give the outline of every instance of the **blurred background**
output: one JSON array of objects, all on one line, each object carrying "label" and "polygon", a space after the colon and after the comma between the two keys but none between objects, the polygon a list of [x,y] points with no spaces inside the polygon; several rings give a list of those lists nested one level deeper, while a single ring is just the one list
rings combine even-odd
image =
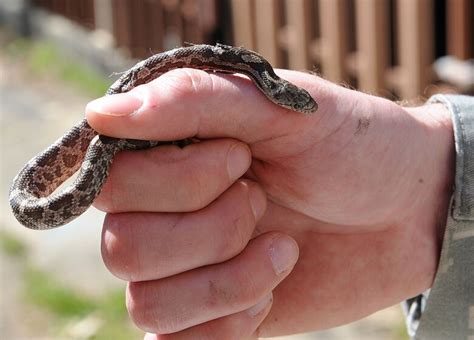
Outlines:
[{"label": "blurred background", "polygon": [[[109,274],[101,260],[99,245],[103,214],[93,209],[63,228],[44,232],[31,231],[21,227],[11,214],[7,199],[9,186],[17,171],[31,158],[83,118],[84,105],[90,100],[103,94],[116,77],[115,72],[124,71],[138,60],[158,52],[191,43],[221,43],[244,46],[260,52],[276,67],[313,71],[334,82],[409,104],[419,104],[434,93],[444,92],[474,94],[474,0],[122,0],[0,0],[0,191],[0,339],[140,339],[143,334],[128,321],[124,304],[123,283]],[[394,306],[355,323],[331,330],[289,337],[284,339],[368,339],[407,340],[400,306]]]}]

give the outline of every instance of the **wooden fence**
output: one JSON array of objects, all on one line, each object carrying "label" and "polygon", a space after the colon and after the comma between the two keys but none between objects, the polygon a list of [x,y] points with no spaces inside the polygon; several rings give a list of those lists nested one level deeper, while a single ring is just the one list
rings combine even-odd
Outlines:
[{"label": "wooden fence", "polygon": [[216,41],[243,46],[258,51],[278,67],[302,70],[314,70],[333,81],[345,83],[365,91],[382,95],[395,99],[410,99],[432,94],[426,91],[435,80],[432,65],[437,57],[448,54],[464,60],[474,57],[473,0],[94,0],[33,0],[36,4],[61,14],[89,28],[109,31],[113,36],[117,45],[133,57],[143,57],[155,52],[181,45],[185,42],[212,43]]},{"label": "wooden fence", "polygon": [[[449,0],[445,2],[430,0],[282,0],[231,0],[234,23],[234,43],[256,49],[269,58],[271,62],[280,67],[295,69],[314,69],[332,81],[348,83],[362,90],[398,98],[415,98],[425,93],[425,89],[434,81],[432,67],[435,57],[435,41],[442,38],[436,36],[435,26],[441,24],[434,19],[443,21],[444,13],[435,10],[436,3],[441,3],[446,10],[447,32],[439,32],[445,35],[448,49],[447,53],[465,59],[474,57],[473,49],[474,39],[472,19],[472,0]],[[256,13],[265,13],[257,16]]]},{"label": "wooden fence", "polygon": [[141,57],[150,55],[150,51],[160,51],[183,45],[185,42],[202,43],[212,40],[211,35],[216,26],[216,4],[214,0],[189,0],[185,1],[171,0],[149,1],[118,1],[112,2],[113,24],[113,31],[117,45],[130,51],[132,57]]},{"label": "wooden fence", "polygon": [[94,12],[95,0],[77,0],[79,1],[71,0],[33,0],[33,4],[47,9],[58,14],[78,23],[86,28],[91,29],[95,29],[95,19]]},{"label": "wooden fence", "polygon": [[182,45],[186,42],[201,43],[213,41],[213,34],[217,27],[218,16],[216,9],[220,1],[212,0],[32,0],[33,4],[63,16],[78,23],[88,29],[99,29],[109,32],[114,38],[116,44],[124,53],[133,58],[141,58],[147,56],[152,52],[156,52]]}]

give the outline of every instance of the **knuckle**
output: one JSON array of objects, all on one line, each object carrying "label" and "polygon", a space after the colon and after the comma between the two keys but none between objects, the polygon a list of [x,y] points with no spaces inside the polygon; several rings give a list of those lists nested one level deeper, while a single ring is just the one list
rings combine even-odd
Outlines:
[{"label": "knuckle", "polygon": [[242,339],[241,337],[237,337],[234,330],[230,327],[229,323],[229,319],[233,319],[230,317],[224,317],[226,318],[205,323],[198,326],[198,330],[192,335],[193,339],[208,340],[212,340],[225,339],[229,340],[238,339]]},{"label": "knuckle", "polygon": [[194,210],[198,210],[203,208],[207,206],[213,199],[212,194],[213,193],[209,188],[209,181],[207,176],[200,171],[195,169],[194,171],[190,171],[186,179],[184,179],[185,183],[182,187],[184,192],[183,193],[184,197],[189,197],[190,188],[193,194],[192,196],[192,200],[189,201],[189,209]]},{"label": "knuckle", "polygon": [[262,296],[264,294],[264,290],[262,286],[259,274],[248,270],[244,266],[240,266],[235,275],[235,284],[239,291],[239,295],[243,303],[251,304],[255,304]]},{"label": "knuckle", "polygon": [[220,339],[222,335],[219,328],[217,327],[215,322],[209,322],[203,324],[199,326],[199,330],[198,334],[196,334],[197,338],[203,340],[207,340]]},{"label": "knuckle", "polygon": [[112,214],[108,214],[105,219],[102,236],[101,247],[102,258],[106,266],[112,274],[121,279],[128,281],[134,281],[140,271],[140,263],[135,253],[134,239],[134,235],[131,234],[131,229],[125,225],[119,215]]},{"label": "knuckle", "polygon": [[159,303],[163,299],[159,298],[168,290],[156,286],[153,282],[129,282],[127,290],[126,306],[130,317],[134,324],[141,329],[148,332],[155,332],[159,334],[169,334],[182,330],[180,317],[169,308]]},{"label": "knuckle", "polygon": [[[219,207],[221,211],[225,211],[225,221],[226,225],[223,229],[220,225],[218,230],[220,238],[220,243],[218,247],[216,247],[216,256],[222,260],[225,260],[238,254],[243,250],[248,243],[256,223],[255,218],[247,198],[247,190],[241,190],[243,186],[238,185],[233,188],[234,192],[238,195],[238,199],[232,200],[227,200],[224,205]],[[239,206],[236,206],[236,202],[239,202]]]},{"label": "knuckle", "polygon": [[130,317],[132,321],[136,326],[145,331],[155,331],[152,320],[153,320],[151,308],[149,300],[145,298],[144,294],[145,288],[145,284],[138,282],[132,282],[127,285],[126,304],[127,310]]},{"label": "knuckle", "polygon": [[209,286],[207,306],[208,308],[213,309],[225,307],[226,309],[237,310],[248,305],[255,304],[262,294],[262,290],[256,282],[254,278],[255,274],[252,274],[244,270],[232,272],[228,277],[232,277],[231,280],[223,282],[209,281]]},{"label": "knuckle", "polygon": [[[212,183],[209,174],[213,173],[208,166],[202,166],[202,164],[196,164],[196,156],[197,152],[188,152],[191,148],[181,149],[178,158],[165,159],[165,162],[170,162],[170,160],[174,163],[171,169],[177,173],[185,174],[178,179],[175,176],[170,197],[168,198],[168,202],[172,202],[173,206],[179,205],[178,211],[193,211],[201,209],[205,207],[215,199],[216,186],[218,189],[218,184]],[[155,163],[157,167],[163,166],[163,158],[157,158]]]},{"label": "knuckle", "polygon": [[217,247],[217,255],[221,260],[225,260],[240,253],[246,246],[250,238],[250,232],[255,221],[251,215],[252,213],[246,210],[244,211],[238,210],[241,212],[238,216],[234,216],[225,228],[220,229],[221,234],[220,247]]}]

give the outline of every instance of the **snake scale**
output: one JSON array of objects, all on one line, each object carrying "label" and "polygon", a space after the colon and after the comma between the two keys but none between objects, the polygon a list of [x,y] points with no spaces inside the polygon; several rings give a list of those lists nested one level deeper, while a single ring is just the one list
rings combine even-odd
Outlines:
[{"label": "snake scale", "polygon": [[[122,150],[133,150],[146,149],[171,142],[163,142],[113,138],[101,135],[94,131],[84,119],[54,143],[27,163],[16,176],[10,190],[9,200],[13,212],[18,221],[26,227],[34,229],[49,229],[66,224],[87,210],[99,193],[107,178],[111,164],[116,153]],[[108,90],[106,94],[111,95],[129,91],[135,87],[149,82],[170,70],[178,68],[194,68],[208,71],[243,74],[249,77],[263,94],[278,105],[291,110],[307,114],[317,110],[317,104],[308,92],[278,77],[269,62],[257,53],[243,48],[219,44],[215,45],[194,45],[178,48],[154,55],[140,62],[124,73],[120,77]],[[72,184],[61,190],[56,190],[63,182],[79,170],[78,175]]]}]

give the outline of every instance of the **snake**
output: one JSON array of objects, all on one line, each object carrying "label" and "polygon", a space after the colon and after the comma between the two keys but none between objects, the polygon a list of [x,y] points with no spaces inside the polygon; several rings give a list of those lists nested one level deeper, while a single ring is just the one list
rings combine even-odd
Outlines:
[{"label": "snake", "polygon": [[[61,226],[71,221],[86,211],[98,195],[108,176],[114,156],[119,152],[125,150],[142,150],[174,142],[166,141],[152,141],[109,137],[98,133],[84,119],[74,126],[55,142],[33,158],[21,169],[14,179],[9,192],[9,201],[13,214],[20,223],[26,227],[39,230],[49,229]],[[210,72],[219,72],[246,75],[270,101],[288,110],[310,115],[318,109],[318,104],[307,91],[279,77],[266,59],[257,53],[248,49],[220,44],[213,45],[197,44],[177,48],[157,54],[139,62],[121,75],[107,90],[106,95],[112,95],[127,92],[140,85],[146,84],[168,71],[179,68],[201,69]],[[70,185],[60,188],[62,184],[76,173],[78,174]]]}]

